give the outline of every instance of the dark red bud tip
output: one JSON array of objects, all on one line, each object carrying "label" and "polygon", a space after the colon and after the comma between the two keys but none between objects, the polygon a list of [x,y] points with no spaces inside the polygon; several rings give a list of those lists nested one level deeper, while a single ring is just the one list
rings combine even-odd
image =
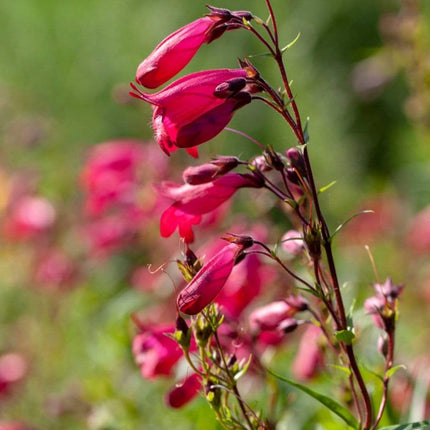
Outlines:
[{"label": "dark red bud tip", "polygon": [[222,239],[235,244],[242,247],[242,249],[246,249],[254,245],[254,239],[250,236],[241,235],[237,235],[231,234],[232,235],[224,236]]},{"label": "dark red bud tip", "polygon": [[240,92],[233,96],[233,98],[236,102],[236,104],[234,108],[234,110],[236,110],[252,102],[252,95],[247,92]]},{"label": "dark red bud tip", "polygon": [[185,320],[179,314],[176,320],[176,330],[182,332],[185,336],[188,332],[189,328]]},{"label": "dark red bud tip", "polygon": [[289,333],[293,332],[298,326],[298,321],[293,318],[287,318],[280,323],[278,327],[279,330],[286,334]]},{"label": "dark red bud tip", "polygon": [[215,88],[214,95],[219,98],[227,98],[235,94],[236,94],[246,86],[246,80],[243,78],[234,78],[222,83]]}]

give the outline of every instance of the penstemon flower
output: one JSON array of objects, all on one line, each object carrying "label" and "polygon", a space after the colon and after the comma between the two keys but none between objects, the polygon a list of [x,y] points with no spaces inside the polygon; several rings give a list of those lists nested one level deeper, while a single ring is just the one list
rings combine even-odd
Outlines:
[{"label": "penstemon flower", "polygon": [[[199,71],[182,77],[155,93],[143,92],[133,84],[131,95],[152,105],[153,111],[152,124],[158,145],[168,155],[180,148],[197,158],[197,147],[218,135],[228,125],[236,110],[254,101],[262,103],[280,116],[295,138],[294,144],[278,152],[270,145],[265,145],[242,132],[237,132],[264,150],[250,160],[242,160],[234,156],[218,156],[212,161],[189,167],[183,172],[184,185],[166,181],[156,188],[159,197],[171,202],[160,218],[160,235],[169,238],[177,229],[185,247],[184,260],[177,260],[177,265],[186,283],[176,296],[177,323],[176,330],[167,341],[160,338],[158,329],[138,334],[133,344],[134,354],[144,376],[150,378],[160,374],[170,374],[179,357],[171,342],[176,341],[194,373],[186,378],[167,395],[167,403],[174,407],[181,407],[201,391],[220,422],[226,429],[273,430],[279,418],[276,413],[279,390],[276,383],[287,383],[309,394],[331,410],[350,427],[359,430],[376,430],[387,406],[389,381],[394,373],[394,338],[398,313],[398,299],[403,287],[394,285],[390,279],[374,286],[376,294],[365,301],[364,307],[383,334],[374,349],[380,350],[385,361],[381,389],[371,398],[367,382],[358,361],[356,343],[361,335],[354,322],[352,309],[348,314],[332,248],[335,236],[346,222],[331,233],[320,204],[320,195],[309,158],[309,136],[307,126],[302,123],[301,115],[287,75],[283,55],[287,48],[281,48],[277,20],[270,0],[265,0],[271,18],[265,21],[246,11],[230,11],[209,6],[210,14],[181,28],[162,41],[138,67],[136,82],[148,88],[157,88],[183,69],[202,45],[218,38],[227,30],[244,30],[255,36],[275,63],[282,87],[268,83],[249,59],[239,60],[240,68]],[[267,234],[247,233],[240,227],[241,234],[230,232],[221,238],[228,244],[212,246],[208,256],[200,261],[190,247],[196,240],[193,227],[201,223],[204,215],[212,213],[232,198],[237,190],[261,188],[280,204],[289,220],[282,236],[274,229]],[[333,362],[345,372],[342,404],[308,387],[314,378],[322,372],[330,372],[328,364]],[[299,337],[300,342],[289,372],[306,386],[274,373],[267,349],[279,348]],[[267,387],[272,406],[267,415],[251,405],[239,390],[238,381],[247,374]],[[272,207],[267,198],[261,205],[268,214]],[[263,271],[263,258],[271,261],[270,270]],[[276,247],[267,243],[271,235],[276,235]],[[190,352],[191,339],[195,340],[196,349]]]}]

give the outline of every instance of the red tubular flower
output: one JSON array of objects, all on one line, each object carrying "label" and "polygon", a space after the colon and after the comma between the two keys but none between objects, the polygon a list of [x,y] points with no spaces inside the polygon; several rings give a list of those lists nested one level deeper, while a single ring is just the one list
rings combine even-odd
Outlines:
[{"label": "red tubular flower", "polygon": [[153,379],[158,376],[162,375],[169,376],[173,367],[182,356],[182,351],[178,344],[172,339],[166,336],[166,333],[174,333],[174,326],[163,326],[161,327],[149,327],[144,331],[136,335],[133,341],[132,349],[136,364],[140,367],[142,376],[146,379]]},{"label": "red tubular flower", "polygon": [[[203,71],[191,74],[179,79],[157,93],[151,94],[141,92],[135,86],[131,84],[136,93],[129,93],[153,105],[153,126],[156,139],[163,151],[168,155],[179,148],[192,148],[211,139],[221,132],[230,121],[235,110],[252,101],[249,93],[245,91],[240,91],[221,97],[214,94],[218,86],[236,78],[243,78],[244,84],[247,73],[245,69],[221,69],[215,70]],[[195,149],[191,155],[197,155]]]},{"label": "red tubular flower", "polygon": [[181,408],[195,398],[201,388],[201,376],[195,373],[190,376],[184,379],[181,383],[176,385],[173,389],[168,392],[165,398],[167,405],[173,408]]},{"label": "red tubular flower", "polygon": [[229,244],[223,248],[211,259],[206,263],[193,279],[179,294],[177,300],[177,304],[180,311],[189,315],[194,315],[203,310],[206,306],[210,304],[221,290],[229,277],[235,264],[235,261],[243,248],[235,244]]},{"label": "red tubular flower", "polygon": [[156,88],[169,80],[185,67],[190,61],[198,50],[204,43],[208,44],[222,35],[227,30],[238,28],[242,22],[243,18],[250,20],[252,19],[252,13],[245,11],[238,11],[232,12],[227,9],[212,8],[208,6],[211,12],[206,16],[196,20],[179,29],[160,42],[150,55],[139,65],[136,74],[136,82],[148,88]]},{"label": "red tubular flower", "polygon": [[186,243],[191,243],[194,239],[191,226],[200,223],[202,215],[210,212],[214,210],[229,199],[239,188],[246,187],[258,187],[262,185],[252,176],[247,174],[229,173],[211,182],[197,185],[192,185],[188,184],[180,185],[172,183],[164,182],[158,190],[160,194],[175,201],[162,215],[160,222],[160,229],[162,237],[169,237],[178,227],[180,236],[185,239]]}]

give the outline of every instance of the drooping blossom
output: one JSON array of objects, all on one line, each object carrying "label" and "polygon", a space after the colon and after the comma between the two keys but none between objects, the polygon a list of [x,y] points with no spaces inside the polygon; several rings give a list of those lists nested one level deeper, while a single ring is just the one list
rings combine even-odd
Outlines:
[{"label": "drooping blossom", "polygon": [[303,334],[300,342],[298,351],[294,359],[292,366],[292,373],[295,378],[302,381],[306,381],[315,377],[324,364],[324,355],[319,342],[322,336],[322,330],[318,327],[312,324],[306,330]]},{"label": "drooping blossom", "polygon": [[252,19],[252,13],[243,11],[230,11],[226,9],[221,9],[209,7],[211,11],[207,16],[198,19],[177,30],[160,42],[150,55],[139,65],[136,74],[136,82],[147,88],[156,88],[169,80],[184,68],[191,60],[202,44],[211,42],[219,37],[227,30],[237,28],[234,24],[241,24],[243,18],[248,20]]},{"label": "drooping blossom", "polygon": [[223,94],[216,95],[216,91],[219,86],[232,81],[236,82],[239,77],[243,84],[243,89],[246,84],[247,71],[243,69],[220,69],[197,72],[183,77],[175,81],[159,92],[152,94],[141,92],[132,84],[133,89],[137,92],[130,94],[149,103],[153,106],[153,116],[152,120],[155,137],[162,150],[168,155],[179,148],[187,148],[190,155],[197,156],[197,152],[195,147],[211,139],[221,132],[233,117],[234,111],[251,102],[251,94],[245,90],[238,90],[228,94]]},{"label": "drooping blossom", "polygon": [[179,294],[177,299],[178,309],[182,312],[189,315],[194,315],[198,313],[211,303],[224,286],[233,269],[236,259],[244,247],[233,244],[229,244],[223,248],[203,266],[197,274],[192,280]]},{"label": "drooping blossom", "polygon": [[175,202],[162,214],[160,222],[160,229],[162,237],[169,237],[178,227],[180,236],[184,238],[185,242],[190,243],[194,240],[192,226],[200,223],[202,215],[206,214],[212,211],[228,200],[239,188],[248,187],[258,187],[262,185],[252,175],[246,174],[229,173],[213,181],[197,185],[191,185],[187,184],[181,185],[168,182],[164,182],[158,189],[160,194]]},{"label": "drooping blossom", "polygon": [[201,377],[198,373],[194,373],[177,384],[167,393],[165,397],[165,401],[167,405],[173,408],[181,408],[195,398],[198,394],[202,386],[201,381]]},{"label": "drooping blossom", "polygon": [[170,325],[165,326],[152,326],[144,327],[142,332],[136,335],[133,340],[132,351],[136,363],[140,368],[143,378],[148,379],[153,379],[159,376],[170,376],[173,368],[182,356],[182,351],[177,342],[165,335],[174,332],[174,326]]}]

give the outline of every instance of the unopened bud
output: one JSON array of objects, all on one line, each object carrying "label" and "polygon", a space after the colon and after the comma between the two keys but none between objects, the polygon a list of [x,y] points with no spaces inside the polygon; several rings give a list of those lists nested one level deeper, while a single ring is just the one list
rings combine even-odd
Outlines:
[{"label": "unopened bud", "polygon": [[290,167],[297,172],[302,178],[307,176],[306,175],[306,170],[304,158],[300,150],[296,148],[293,147],[286,151],[286,155],[289,161]]},{"label": "unopened bud", "polygon": [[219,98],[227,98],[236,94],[243,89],[246,85],[246,80],[243,78],[234,78],[220,84],[216,87],[213,94]]},{"label": "unopened bud", "polygon": [[207,163],[197,166],[191,166],[184,170],[183,174],[183,178],[184,182],[193,185],[197,185],[213,181],[217,176],[219,172],[219,168],[211,163]]},{"label": "unopened bud", "polygon": [[254,245],[254,239],[250,236],[244,235],[240,235],[231,234],[224,236],[222,239],[230,243],[233,243],[245,249],[249,248]]},{"label": "unopened bud", "polygon": [[314,260],[319,260],[321,256],[321,244],[322,240],[320,227],[315,226],[306,226],[304,230],[304,238],[310,257]]},{"label": "unopened bud", "polygon": [[188,350],[190,346],[191,340],[191,331],[188,326],[185,320],[184,320],[179,314],[176,320],[175,337],[175,338],[180,345],[183,349]]},{"label": "unopened bud", "polygon": [[281,155],[274,151],[274,149],[270,146],[269,145],[265,152],[265,154],[267,161],[270,166],[276,170],[280,171],[284,169],[285,166],[283,161]]},{"label": "unopened bud", "polygon": [[289,318],[285,319],[279,324],[278,329],[279,330],[283,332],[285,334],[293,332],[298,326],[299,325],[297,320],[293,318]]},{"label": "unopened bud", "polygon": [[308,301],[302,297],[300,296],[291,296],[285,299],[285,300],[288,305],[299,312],[306,311],[308,308]]},{"label": "unopened bud", "polygon": [[261,172],[266,172],[272,170],[272,169],[271,165],[270,167],[264,155],[259,155],[261,156],[258,156],[252,160],[251,165],[252,166]]}]

